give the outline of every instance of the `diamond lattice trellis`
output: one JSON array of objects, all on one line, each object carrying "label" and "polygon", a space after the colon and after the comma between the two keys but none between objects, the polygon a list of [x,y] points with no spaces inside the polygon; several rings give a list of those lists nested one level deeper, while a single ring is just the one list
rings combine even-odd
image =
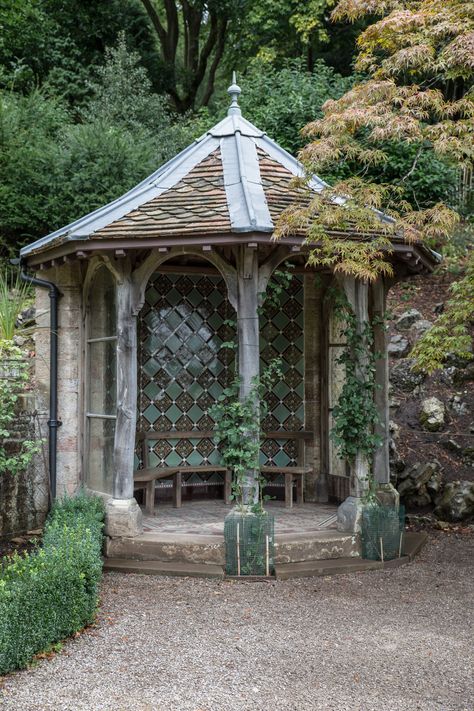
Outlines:
[{"label": "diamond lattice trellis", "polygon": [[[222,346],[224,321],[233,316],[233,310],[227,299],[225,283],[221,277],[191,275],[155,274],[149,282],[145,298],[145,305],[139,317],[139,410],[138,425],[141,430],[165,431],[175,429],[179,431],[212,430],[215,425],[207,412],[230,381],[233,373],[232,363],[223,358]],[[197,439],[156,441],[150,452],[150,465],[172,466],[181,465],[207,465],[219,462],[219,456],[213,441]],[[219,482],[222,478],[211,476],[190,477],[193,484]]]},{"label": "diamond lattice trellis", "polygon": [[[234,355],[232,351],[221,348],[222,342],[235,339],[235,331],[225,321],[236,317],[227,299],[225,281],[217,276],[155,274],[149,282],[144,305],[139,318],[139,371],[138,428],[142,431],[194,430],[199,431],[212,430],[215,424],[207,413],[232,378]],[[268,395],[269,413],[263,424],[264,431],[282,430],[282,439],[263,441],[261,452],[261,464],[293,465],[296,461],[296,442],[284,439],[284,431],[302,429],[304,420],[303,301],[303,286],[301,278],[294,277],[288,291],[280,296],[280,308],[268,305],[261,316],[261,368],[265,367],[274,357],[281,357],[284,377]],[[156,442],[150,452],[150,465],[165,466],[211,464],[219,462],[219,455],[213,442],[208,439],[193,438],[188,440],[161,440]],[[195,485],[221,482],[219,475],[199,476],[191,475],[186,483]]]},{"label": "diamond lattice trellis", "polygon": [[304,296],[303,281],[300,276],[294,275],[288,289],[280,295],[279,308],[273,304],[264,307],[260,319],[260,338],[261,370],[277,357],[282,359],[283,380],[275,384],[271,392],[265,396],[269,409],[268,414],[263,423],[263,431],[282,431],[282,439],[265,440],[262,444],[260,461],[262,465],[293,466],[297,461],[297,443],[293,440],[284,439],[284,431],[298,431],[304,428],[304,346],[303,323]]}]

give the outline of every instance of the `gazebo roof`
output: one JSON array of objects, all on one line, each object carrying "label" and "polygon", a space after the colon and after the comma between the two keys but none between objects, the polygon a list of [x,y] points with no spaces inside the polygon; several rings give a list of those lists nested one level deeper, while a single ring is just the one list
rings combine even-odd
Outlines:
[{"label": "gazebo roof", "polygon": [[[21,258],[36,264],[53,263],[56,258],[66,258],[72,251],[81,256],[99,249],[120,251],[157,247],[161,248],[239,244],[246,236],[253,242],[270,242],[278,219],[285,208],[296,203],[307,203],[310,198],[306,189],[296,187],[294,178],[304,176],[304,168],[300,162],[242,116],[237,100],[242,90],[235,84],[235,74],[228,92],[232,100],[226,117],[180,153],[121,197],[23,248],[20,253]],[[393,236],[392,243],[396,256],[407,264],[411,271],[431,270],[438,261],[435,254],[422,244],[407,245],[401,236]],[[328,185],[314,175],[306,184],[315,194]],[[287,246],[304,244],[305,234],[296,234],[285,239]],[[364,240],[364,235],[353,232],[351,237]],[[380,212],[380,220],[390,219]],[[344,198],[333,198],[337,203]]]},{"label": "gazebo roof", "polygon": [[[234,82],[228,90],[232,100],[226,117],[180,153],[132,189],[119,198],[22,249],[21,256],[26,257],[71,241],[89,240],[164,238],[174,236],[195,234],[200,236],[228,233],[273,233],[278,216],[288,205],[303,199],[303,193],[292,185],[293,177],[303,175],[303,167],[297,160],[241,115],[238,98],[242,91]],[[319,191],[327,184],[315,176],[309,185],[313,190]]]}]

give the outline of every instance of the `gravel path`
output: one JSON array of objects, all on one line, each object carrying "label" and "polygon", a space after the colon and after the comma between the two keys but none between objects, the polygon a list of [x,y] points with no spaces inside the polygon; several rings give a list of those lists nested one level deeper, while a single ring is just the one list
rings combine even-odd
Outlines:
[{"label": "gravel path", "polygon": [[109,573],[105,579],[99,625],[65,645],[64,650],[50,661],[0,680],[0,709],[20,711],[60,710],[153,711],[312,711],[331,709],[339,711],[474,711],[473,597],[474,536],[435,535],[413,564],[396,570],[272,583],[242,583],[150,577]]}]

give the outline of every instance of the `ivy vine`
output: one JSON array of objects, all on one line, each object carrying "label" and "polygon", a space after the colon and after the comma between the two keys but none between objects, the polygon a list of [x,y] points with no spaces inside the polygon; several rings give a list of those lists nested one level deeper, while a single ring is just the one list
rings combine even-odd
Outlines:
[{"label": "ivy vine", "polygon": [[22,351],[9,340],[0,340],[0,474],[10,474],[15,475],[26,469],[41,446],[41,442],[23,438],[14,452],[12,447],[5,444],[11,437],[14,424],[17,419],[18,399],[24,391],[28,378],[28,366],[23,357]]},{"label": "ivy vine", "polygon": [[[268,406],[262,395],[272,387],[275,381],[282,377],[281,364],[280,359],[275,359],[265,369],[260,377],[253,379],[251,389],[245,397],[239,397],[241,381],[237,376],[229,387],[225,389],[209,412],[216,424],[215,433],[217,444],[221,445],[221,455],[223,463],[233,472],[231,497],[242,510],[246,504],[246,492],[249,499],[253,501],[257,488],[258,492],[258,502],[250,506],[252,513],[263,513],[263,505],[266,498],[262,492],[265,481],[260,472],[260,440],[261,422],[268,413]],[[250,492],[245,491],[247,483],[247,474],[250,470],[256,472],[255,485]]]},{"label": "ivy vine", "polygon": [[343,323],[342,335],[346,341],[341,354],[335,361],[345,369],[345,381],[336,405],[333,410],[333,425],[330,435],[336,446],[341,457],[352,462],[359,452],[371,459],[375,450],[382,442],[381,437],[374,432],[374,426],[380,422],[374,398],[376,386],[375,379],[375,364],[378,357],[373,348],[373,323],[368,321],[360,326],[353,311],[344,295],[339,292],[334,300],[336,317]]},{"label": "ivy vine", "polygon": [[[229,387],[225,388],[222,394],[209,412],[216,424],[215,429],[216,443],[221,446],[221,457],[224,464],[233,472],[231,497],[242,510],[246,505],[246,493],[252,502],[258,489],[258,502],[249,506],[252,513],[264,513],[263,504],[269,497],[263,495],[263,488],[266,482],[260,473],[260,443],[261,423],[268,413],[268,406],[263,395],[269,391],[277,380],[282,378],[281,359],[273,359],[260,376],[253,379],[251,389],[245,397],[240,396],[240,378],[235,377]],[[265,292],[258,295],[262,304],[258,309],[258,314],[262,314],[264,305],[279,307],[281,296],[289,287],[293,278],[293,264],[285,262],[285,270],[275,270]],[[256,472],[255,485],[251,491],[246,491],[248,471]],[[237,350],[236,340],[224,342],[220,347]],[[235,328],[236,322],[228,319],[225,324]]]}]

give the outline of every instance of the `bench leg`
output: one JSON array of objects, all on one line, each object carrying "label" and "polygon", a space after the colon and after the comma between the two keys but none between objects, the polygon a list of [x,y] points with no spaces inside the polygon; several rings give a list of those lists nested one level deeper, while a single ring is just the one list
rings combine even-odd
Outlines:
[{"label": "bench leg", "polygon": [[304,502],[304,475],[299,473],[296,477],[296,501],[297,505],[302,505]]},{"label": "bench leg", "polygon": [[231,490],[232,478],[232,474],[230,470],[226,470],[224,477],[224,503],[228,506],[231,502]]},{"label": "bench leg", "polygon": [[182,504],[182,472],[177,472],[173,478],[173,506],[176,508],[180,508]]},{"label": "bench leg", "polygon": [[285,477],[285,508],[292,508],[293,504],[293,475],[286,472]]},{"label": "bench leg", "polygon": [[152,516],[154,515],[154,508],[155,486],[155,480],[146,483],[145,506],[146,504],[146,514]]}]

